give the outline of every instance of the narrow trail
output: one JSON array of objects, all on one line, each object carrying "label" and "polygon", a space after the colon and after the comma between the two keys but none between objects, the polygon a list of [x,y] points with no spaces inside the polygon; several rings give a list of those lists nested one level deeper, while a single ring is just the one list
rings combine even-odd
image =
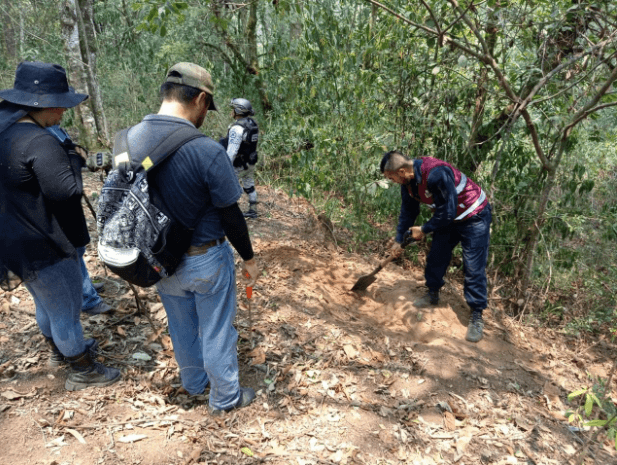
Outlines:
[{"label": "narrow trail", "polygon": [[[368,290],[357,294],[349,291],[358,277],[371,271],[382,257],[365,257],[343,251],[330,231],[302,199],[291,199],[282,192],[259,186],[261,217],[249,224],[262,276],[253,290],[251,328],[242,283],[238,284],[239,359],[242,384],[255,388],[259,396],[251,406],[221,418],[208,417],[204,397],[189,397],[181,388],[162,306],[153,289],[139,291],[148,306],[153,324],[136,312],[135,301],[127,286],[101,268],[91,244],[86,259],[91,274],[106,281],[102,297],[116,309],[115,314],[82,318],[86,334],[99,338],[105,362],[123,369],[123,381],[109,388],[68,393],[63,388],[66,373],[46,366],[48,352],[34,321],[34,305],[24,288],[0,296],[0,462],[15,465],[166,464],[467,464],[566,464],[590,434],[573,431],[564,416],[567,394],[591,383],[588,374],[606,376],[616,349],[604,340],[591,345],[547,330],[520,327],[497,311],[487,313],[486,339],[475,345],[464,340],[468,317],[459,282],[451,278],[443,291],[441,304],[432,311],[419,311],[411,303],[424,292],[422,269],[388,264]],[[614,445],[607,442],[594,446],[587,463],[617,463]],[[100,182],[94,175],[87,175],[88,191],[98,191]],[[86,211],[93,237],[95,225]]]}]

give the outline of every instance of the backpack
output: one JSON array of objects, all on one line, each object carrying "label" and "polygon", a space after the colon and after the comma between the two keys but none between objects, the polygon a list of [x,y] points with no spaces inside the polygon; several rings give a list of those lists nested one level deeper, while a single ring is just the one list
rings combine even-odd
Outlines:
[{"label": "backpack", "polygon": [[149,190],[147,173],[159,165],[187,142],[196,138],[206,136],[193,127],[182,127],[169,134],[161,143],[145,156],[134,159],[129,152],[128,133],[130,128],[117,133],[114,144],[114,168],[109,174],[100,193],[97,216],[97,228],[99,237],[98,248],[98,256],[111,271],[130,283],[140,287],[150,287],[161,279],[173,275],[183,256],[190,246],[192,230],[174,219],[171,214],[153,203]]}]

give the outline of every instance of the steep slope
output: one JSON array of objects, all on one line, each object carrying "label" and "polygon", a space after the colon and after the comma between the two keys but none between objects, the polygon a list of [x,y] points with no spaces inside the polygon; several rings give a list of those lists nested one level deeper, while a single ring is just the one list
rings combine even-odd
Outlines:
[{"label": "steep slope", "polygon": [[[65,372],[45,366],[47,351],[33,318],[34,306],[25,289],[0,294],[0,436],[4,439],[0,454],[1,463],[24,464],[239,464],[258,463],[287,464],[392,464],[567,463],[590,434],[573,431],[564,416],[566,394],[589,383],[587,371],[604,376],[611,365],[612,344],[600,341],[594,346],[545,331],[527,329],[487,311],[486,338],[477,345],[464,341],[468,315],[459,283],[452,278],[444,290],[441,305],[432,311],[418,311],[411,302],[423,293],[423,270],[389,264],[367,291],[357,294],[349,290],[359,276],[371,272],[381,257],[364,257],[343,251],[331,226],[317,217],[303,199],[291,199],[282,192],[259,187],[261,217],[249,223],[262,275],[254,290],[249,309],[242,282],[238,280],[239,359],[242,383],[260,391],[255,404],[219,419],[207,416],[206,397],[189,397],[181,388],[166,325],[165,313],[153,289],[140,291],[140,299],[150,308],[147,315],[137,314],[134,297],[125,284],[101,268],[91,245],[86,260],[91,274],[106,282],[103,298],[117,309],[113,315],[82,318],[85,330],[99,339],[106,362],[123,370],[124,381],[105,389],[68,393],[63,390]],[[615,446],[606,441],[591,450],[598,464],[616,462]],[[90,191],[100,189],[99,179],[88,177]]]}]

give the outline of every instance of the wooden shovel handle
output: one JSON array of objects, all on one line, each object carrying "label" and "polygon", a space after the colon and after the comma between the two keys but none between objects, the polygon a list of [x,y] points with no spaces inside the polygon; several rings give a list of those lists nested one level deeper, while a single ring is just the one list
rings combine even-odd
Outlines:
[{"label": "wooden shovel handle", "polygon": [[392,261],[398,257],[394,255],[392,255],[382,261],[373,273],[370,274],[375,274],[380,271],[388,264]]}]

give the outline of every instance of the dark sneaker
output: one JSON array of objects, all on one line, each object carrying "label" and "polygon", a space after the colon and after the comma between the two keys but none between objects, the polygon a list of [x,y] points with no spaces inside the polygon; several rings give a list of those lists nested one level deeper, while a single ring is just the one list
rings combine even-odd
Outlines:
[{"label": "dark sneaker", "polygon": [[412,304],[417,308],[425,308],[434,306],[438,305],[439,301],[439,291],[435,291],[429,290],[426,295],[419,299]]},{"label": "dark sneaker", "polygon": [[482,314],[481,312],[473,312],[471,316],[466,335],[465,339],[470,342],[476,342],[480,341],[483,337],[483,333],[484,325]]},{"label": "dark sneaker", "polygon": [[113,308],[104,302],[102,300],[100,303],[93,307],[88,309],[82,309],[82,312],[91,315],[96,315],[104,313],[109,311]]},{"label": "dark sneaker", "polygon": [[92,285],[93,287],[97,292],[101,290],[104,286],[105,285],[104,282],[92,282]]},{"label": "dark sneaker", "polygon": [[220,416],[227,412],[248,406],[256,397],[255,391],[251,388],[246,388],[240,387],[240,396],[238,401],[235,406],[223,410],[208,408],[210,414],[214,416]]},{"label": "dark sneaker", "polygon": [[120,380],[121,376],[120,371],[114,368],[107,367],[91,358],[90,352],[86,351],[85,353],[75,357],[66,357],[71,366],[71,371],[68,376],[64,387],[69,391],[75,391],[85,389],[89,387],[103,387],[108,386]]},{"label": "dark sneaker", "polygon": [[243,216],[246,218],[256,218],[258,217],[258,213],[253,209],[250,209],[243,213]]}]

